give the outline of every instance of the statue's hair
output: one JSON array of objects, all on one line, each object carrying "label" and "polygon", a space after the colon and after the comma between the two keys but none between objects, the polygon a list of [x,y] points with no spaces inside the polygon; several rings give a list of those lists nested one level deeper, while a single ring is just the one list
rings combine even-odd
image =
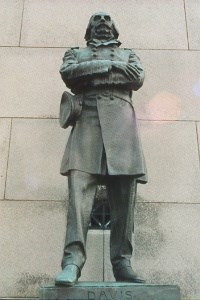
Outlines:
[{"label": "statue's hair", "polygon": [[[92,15],[90,19],[86,30],[85,37],[84,37],[86,41],[89,41],[91,38],[91,24],[93,20],[94,16],[98,13],[96,13]],[[112,19],[112,28],[113,34],[115,39],[117,39],[119,35],[119,33]]]}]

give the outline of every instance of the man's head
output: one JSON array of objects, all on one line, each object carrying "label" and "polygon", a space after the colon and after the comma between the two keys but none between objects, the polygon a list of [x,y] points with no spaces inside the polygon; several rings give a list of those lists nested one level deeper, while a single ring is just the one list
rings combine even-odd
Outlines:
[{"label": "man's head", "polygon": [[86,28],[85,40],[88,41],[95,38],[96,39],[102,40],[117,39],[119,35],[118,31],[116,28],[114,23],[111,18],[107,13],[103,12],[98,12],[91,16],[87,29]]}]

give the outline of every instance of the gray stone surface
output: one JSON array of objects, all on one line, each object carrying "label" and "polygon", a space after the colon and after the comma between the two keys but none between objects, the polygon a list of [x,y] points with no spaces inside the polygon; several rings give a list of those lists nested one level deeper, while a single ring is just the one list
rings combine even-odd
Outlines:
[{"label": "gray stone surface", "polygon": [[58,117],[60,99],[63,91],[66,89],[60,79],[59,68],[62,62],[62,57],[64,53],[64,49],[46,49],[4,48],[0,48],[0,63],[1,67],[0,78],[1,86],[0,84],[1,104],[0,117],[38,117],[42,118],[53,117]]},{"label": "gray stone surface", "polygon": [[200,198],[200,176],[199,159],[197,138],[196,131],[196,127],[194,122],[150,122],[145,121],[140,122],[142,143],[147,164],[149,180],[148,185],[138,185],[138,201],[170,202],[198,203]]},{"label": "gray stone surface", "polygon": [[[1,268],[0,277],[0,298],[13,297],[38,297],[39,293],[39,286],[47,284],[53,284],[55,275],[60,271],[60,264],[62,255],[64,240],[66,221],[66,206],[64,202],[22,201],[5,201],[0,201],[0,264]],[[88,258],[81,280],[87,280],[102,281],[103,277],[103,235],[98,231],[90,231],[88,237],[88,242],[87,246]]]},{"label": "gray stone surface", "polygon": [[[57,47],[84,45],[84,37],[86,25],[91,14],[100,11],[106,11],[112,15],[119,29],[122,42],[126,40],[126,47],[131,47],[147,49],[187,49],[187,40],[184,9],[184,5],[183,1],[175,0],[171,0],[167,1],[163,0],[158,1],[154,0],[145,1],[127,0],[122,12],[122,6],[117,0],[107,1],[96,0],[98,1],[87,0],[87,4],[77,0],[74,6],[74,2],[62,0],[55,1],[47,0],[43,1],[37,0],[33,1],[25,0],[24,19],[22,31],[22,46]],[[76,22],[77,26],[74,26],[74,16],[76,16]],[[168,25],[172,23],[176,30],[172,30],[172,27]]]},{"label": "gray stone surface", "polygon": [[[60,78],[59,72],[59,68],[62,62],[62,58],[66,49],[43,49],[11,48],[0,48],[0,63],[2,72],[0,73],[1,87],[0,85],[1,103],[0,117],[34,117],[38,118],[58,117],[59,105],[62,92],[66,89]],[[146,77],[144,85],[141,90],[133,94],[133,98],[138,117],[142,119],[161,120],[200,120],[200,103],[199,99],[200,91],[199,75],[200,63],[200,52],[196,51],[140,51],[136,51],[140,56],[146,72]]]},{"label": "gray stone surface", "polygon": [[22,17],[23,5],[23,1],[21,0],[0,0],[0,46],[17,46],[19,45],[20,37],[20,33]]},{"label": "gray stone surface", "polygon": [[[68,134],[60,129],[56,120],[48,121],[45,126],[39,118],[58,118],[60,97],[65,88],[58,71],[66,47],[85,45],[84,39],[85,27],[91,14],[99,10],[105,10],[112,15],[120,32],[122,47],[133,47],[139,55],[146,71],[145,83],[142,89],[133,95],[134,103],[138,117],[145,120],[172,121],[170,122],[141,122],[141,131],[149,172],[149,184],[144,187],[140,186],[138,201],[171,201],[180,203],[138,203],[136,217],[135,256],[133,260],[133,268],[146,278],[148,283],[180,284],[184,299],[200,299],[199,262],[199,204],[193,205],[199,201],[199,158],[197,152],[197,137],[195,133],[194,121],[200,121],[200,83],[199,79],[200,59],[200,51],[188,51],[186,28],[187,24],[190,50],[200,50],[199,25],[199,0],[152,0],[146,1],[128,0],[124,1],[90,0],[80,1],[52,0],[0,0],[0,46],[7,46],[0,48],[0,117],[35,118],[35,120],[14,120],[9,167],[7,197],[25,201],[0,200],[0,270],[0,299],[23,299],[23,297],[38,297],[38,285],[52,283],[53,278],[59,269],[64,239],[65,213],[64,203],[41,201],[33,202],[29,199],[57,200],[66,198],[64,178],[59,175],[59,166]],[[102,234],[89,233],[88,242],[89,257],[80,280],[113,280],[108,254],[108,244],[102,246]],[[3,199],[4,192],[9,140],[10,120],[0,119],[0,199]],[[22,26],[22,46],[41,47],[65,47],[61,49],[45,48],[10,48],[19,45],[23,3],[25,3],[24,18]],[[199,141],[200,141],[200,123],[196,123]],[[184,13],[184,2],[186,9],[186,25]],[[174,120],[184,120],[188,122],[174,122]],[[184,49],[178,51],[165,49]],[[103,273],[103,259],[105,275]]]},{"label": "gray stone surface", "polygon": [[199,157],[200,155],[200,122],[197,122],[197,126],[196,124],[197,128],[198,139],[198,143],[199,149],[198,147],[199,151]]},{"label": "gray stone surface", "polygon": [[[200,280],[199,276],[200,262],[200,253],[199,249],[200,241],[199,231],[197,229],[199,225],[200,204],[174,204],[138,203],[136,206],[135,233],[134,240],[134,256],[132,262],[133,269],[139,274],[146,279],[147,283],[158,284],[176,284],[180,286],[183,299],[197,299],[200,294]],[[113,277],[111,267],[109,260],[109,247],[108,243],[109,237],[109,231],[105,236],[105,281],[112,281]]]},{"label": "gray stone surface", "polygon": [[4,298],[1,298],[1,300],[15,300],[13,299],[18,300],[35,300],[39,299],[35,297],[33,298],[26,297],[25,299],[24,297],[18,298],[19,297],[15,298],[17,297],[13,298],[8,297]]},{"label": "gray stone surface", "polygon": [[103,281],[104,273],[103,264],[104,260],[104,256],[103,233],[101,230],[89,230],[88,233],[86,249],[87,251],[87,259],[83,269],[82,269],[80,281]]},{"label": "gray stone surface", "polygon": [[112,299],[119,300],[131,299],[138,300],[180,300],[180,289],[176,286],[169,286],[150,285],[146,285],[126,283],[109,283],[97,282],[95,283],[85,282],[70,288],[48,287],[41,288],[40,293],[40,300],[51,300],[60,299],[65,300],[69,299],[84,300],[97,300],[101,299],[112,300]]},{"label": "gray stone surface", "polygon": [[13,299],[18,300],[35,300],[39,299],[35,297],[33,298],[28,298],[30,297],[23,298],[25,297],[20,298],[16,297],[18,298],[14,297],[16,298],[11,298],[5,297],[7,298],[1,298],[1,300],[15,300]]},{"label": "gray stone surface", "polygon": [[[198,202],[200,191],[199,183],[200,177],[198,149],[195,124],[186,122],[164,122],[140,121],[141,132],[141,136],[149,174],[149,181],[148,185],[139,185],[138,192],[138,201],[169,202]],[[21,120],[15,119],[13,123],[6,193],[6,199],[43,200],[62,200],[66,198],[67,183],[67,179],[59,174],[61,160],[69,132],[70,131],[59,128],[58,120],[35,120],[25,119]]]},{"label": "gray stone surface", "polygon": [[4,199],[5,183],[6,179],[7,167],[8,154],[10,137],[10,132],[11,120],[9,119],[0,119],[0,199]]},{"label": "gray stone surface", "polygon": [[186,12],[187,19],[187,23],[189,42],[189,48],[191,49],[200,50],[200,29],[199,25],[200,21],[200,2],[197,0],[185,0]]},{"label": "gray stone surface", "polygon": [[4,201],[0,201],[0,245],[1,243],[0,260],[1,270],[4,270],[0,274],[0,293],[1,297],[34,297],[38,296],[38,286],[41,284],[53,283],[53,277],[59,269],[64,239],[65,219],[65,210],[64,203],[37,202],[17,201]]},{"label": "gray stone surface", "polygon": [[200,120],[200,83],[199,79],[200,59],[200,51],[165,51],[136,51],[140,57],[145,70],[146,76],[144,86],[137,93],[133,94],[134,104],[137,111],[138,118],[152,120],[194,120],[192,121]]},{"label": "gray stone surface", "polygon": [[60,128],[58,120],[13,119],[13,122],[8,171],[6,194],[6,199],[33,200],[64,200],[67,196],[67,178],[59,174],[61,160],[65,146],[68,137],[69,131]]}]

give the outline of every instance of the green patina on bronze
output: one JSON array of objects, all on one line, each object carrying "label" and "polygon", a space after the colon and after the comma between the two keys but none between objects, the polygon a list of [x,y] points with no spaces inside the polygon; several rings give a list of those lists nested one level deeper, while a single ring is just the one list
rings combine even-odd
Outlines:
[{"label": "green patina on bronze", "polygon": [[120,283],[106,282],[102,283],[98,282],[81,282],[70,288],[63,288],[50,286],[46,287],[40,289],[40,300],[56,300],[54,299],[63,300],[73,299],[80,300],[180,300],[181,298],[180,294],[180,290],[178,286],[170,285],[142,285],[127,283]]},{"label": "green patina on bronze", "polygon": [[[132,97],[134,101],[134,92],[142,86],[144,79],[144,72],[139,58],[133,50],[120,47],[121,43],[117,40],[119,33],[114,23],[109,15],[105,13],[96,13],[90,19],[85,36],[87,44],[85,48],[73,47],[65,53],[60,71],[63,81],[75,96],[65,94],[67,98],[62,100],[61,115],[61,126],[65,128],[71,124],[73,126],[68,141],[61,165],[61,175],[68,175],[69,189],[69,205],[67,231],[62,264],[63,271],[56,278],[56,284],[73,285],[78,279],[86,259],[86,240],[92,206],[97,184],[106,184],[111,211],[111,260],[116,281],[143,282],[133,271],[130,264],[132,253],[132,236],[134,220],[134,211],[137,183],[147,183],[146,167],[139,135]],[[70,105],[69,98],[81,106],[73,105],[78,108],[78,113],[70,116],[65,111],[65,100]]]}]

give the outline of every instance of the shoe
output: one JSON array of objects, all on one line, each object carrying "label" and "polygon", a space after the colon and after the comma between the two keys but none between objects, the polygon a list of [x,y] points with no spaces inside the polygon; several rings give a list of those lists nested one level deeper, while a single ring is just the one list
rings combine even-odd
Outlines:
[{"label": "shoe", "polygon": [[122,268],[118,268],[117,271],[114,268],[113,270],[114,276],[117,282],[122,281],[120,282],[124,282],[141,283],[139,284],[145,283],[145,280],[141,278],[139,278],[137,274],[133,271],[131,266],[122,266]]},{"label": "shoe", "polygon": [[80,275],[80,271],[79,267],[73,264],[69,264],[71,265],[68,265],[56,276],[55,281],[55,285],[61,285],[72,286],[76,284]]}]

